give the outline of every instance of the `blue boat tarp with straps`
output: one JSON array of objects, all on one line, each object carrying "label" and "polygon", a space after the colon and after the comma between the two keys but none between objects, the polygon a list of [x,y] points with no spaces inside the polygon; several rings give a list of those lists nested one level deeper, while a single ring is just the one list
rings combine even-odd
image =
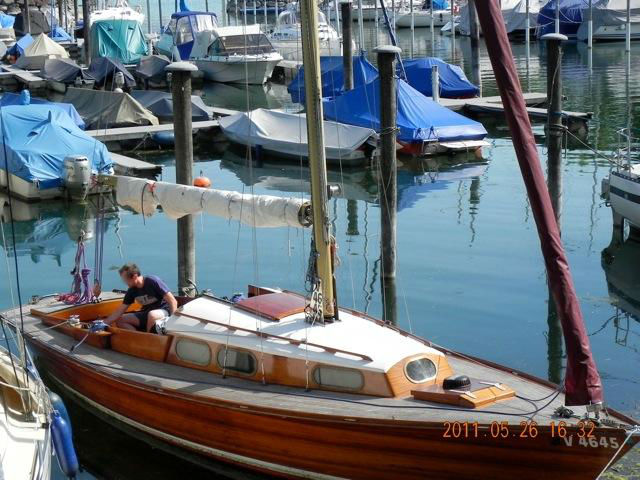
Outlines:
[{"label": "blue boat tarp with straps", "polygon": [[[397,112],[398,140],[406,143],[437,141],[441,142],[452,141],[481,140],[488,134],[482,124],[452,111],[429,99],[402,80],[397,79]],[[379,79],[367,84],[360,86],[337,97],[323,100],[324,114],[326,119],[373,129],[380,133],[380,108]]]},{"label": "blue boat tarp with straps", "polygon": [[26,106],[38,104],[39,105],[46,105],[49,109],[62,111],[68,115],[80,129],[85,130],[85,123],[73,105],[69,103],[54,103],[43,99],[31,97],[28,90],[23,90],[20,94],[10,93],[4,93],[0,99],[0,107],[11,105],[19,105]]},{"label": "blue boat tarp with straps", "polygon": [[0,108],[0,131],[4,145],[0,152],[0,168],[7,169],[9,173],[29,182],[38,183],[41,189],[61,187],[63,182],[64,158],[71,155],[83,155],[88,158],[93,172],[100,173],[110,173],[112,169],[112,159],[105,145],[89,136],[77,127],[71,118],[63,111],[50,109],[47,105],[8,105]]},{"label": "blue boat tarp with straps", "polygon": [[560,33],[570,37],[575,37],[582,22],[586,17],[585,9],[588,9],[588,0],[549,0],[540,10],[538,16],[538,25],[537,34],[538,38],[546,34],[555,32],[555,28],[556,8],[559,1],[559,19]]},{"label": "blue boat tarp with straps", "polygon": [[[439,74],[440,96],[444,98],[467,98],[477,96],[480,90],[469,81],[461,68],[456,65],[449,64],[438,58],[432,57],[421,58],[403,60],[404,68],[407,78],[407,82],[414,88],[428,97],[432,97],[432,67],[437,65]],[[399,69],[397,74],[400,75]]]}]

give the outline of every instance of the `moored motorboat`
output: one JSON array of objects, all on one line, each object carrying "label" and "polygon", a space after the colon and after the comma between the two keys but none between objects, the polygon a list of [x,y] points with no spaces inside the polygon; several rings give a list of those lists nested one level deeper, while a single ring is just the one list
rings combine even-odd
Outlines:
[{"label": "moored motorboat", "polygon": [[260,25],[255,25],[222,27],[215,29],[215,38],[212,42],[203,56],[193,57],[199,70],[202,70],[206,79],[217,82],[228,83],[263,84],[271,77],[274,67],[284,58],[276,52],[269,40],[260,30]]},{"label": "moored motorboat", "polygon": [[214,37],[214,32],[218,25],[215,13],[192,11],[180,11],[172,14],[170,21],[163,31],[155,47],[158,53],[174,60],[188,60],[194,56],[198,56],[204,54]]},{"label": "moored motorboat", "polygon": [[95,22],[101,21],[124,20],[131,20],[141,25],[144,22],[145,16],[142,12],[139,6],[135,8],[131,8],[127,0],[115,0],[114,2],[108,4],[102,9],[97,9],[90,13],[89,20],[90,26]]},{"label": "moored motorboat", "polygon": [[399,28],[411,28],[412,25],[417,28],[422,27],[430,27],[432,23],[432,15],[433,17],[433,27],[441,27],[451,20],[452,14],[448,0],[434,0],[426,2],[420,6],[413,5],[413,13],[410,6],[405,6],[398,11],[395,18],[395,25]]}]

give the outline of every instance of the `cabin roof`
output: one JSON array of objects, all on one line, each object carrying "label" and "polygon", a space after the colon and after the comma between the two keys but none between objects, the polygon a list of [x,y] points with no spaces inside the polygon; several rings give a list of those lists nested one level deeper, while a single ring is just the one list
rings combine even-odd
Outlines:
[{"label": "cabin roof", "polygon": [[[340,320],[332,323],[310,325],[305,320],[305,314],[301,312],[282,317],[275,321],[216,298],[200,297],[184,305],[181,312],[171,317],[167,326],[168,332],[216,342],[223,341],[231,346],[287,357],[303,359],[339,366],[386,372],[395,364],[408,357],[421,354],[442,355],[442,353],[412,338],[372,321],[345,311],[340,310]],[[251,332],[257,331],[267,334],[266,338]],[[298,341],[290,343],[275,336]],[[320,345],[330,350],[323,349],[309,344]],[[206,323],[207,319],[218,323]],[[254,299],[254,308],[259,304]],[[231,329],[220,324],[230,325]]]},{"label": "cabin roof", "polygon": [[180,18],[189,16],[202,15],[210,15],[216,18],[217,20],[217,16],[216,14],[212,12],[196,11],[184,11],[180,12],[176,12],[171,15],[171,18]]}]

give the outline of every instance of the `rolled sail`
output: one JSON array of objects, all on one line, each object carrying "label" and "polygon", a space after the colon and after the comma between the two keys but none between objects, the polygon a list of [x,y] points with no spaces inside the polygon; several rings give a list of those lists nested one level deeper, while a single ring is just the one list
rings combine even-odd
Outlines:
[{"label": "rolled sail", "polygon": [[309,202],[296,198],[285,198],[267,195],[242,194],[238,192],[204,188],[160,182],[123,176],[116,176],[116,199],[119,205],[129,208],[146,216],[152,216],[159,205],[170,218],[176,219],[186,215],[203,213],[232,220],[238,220],[248,225],[258,227],[308,227],[311,223],[308,213]]}]

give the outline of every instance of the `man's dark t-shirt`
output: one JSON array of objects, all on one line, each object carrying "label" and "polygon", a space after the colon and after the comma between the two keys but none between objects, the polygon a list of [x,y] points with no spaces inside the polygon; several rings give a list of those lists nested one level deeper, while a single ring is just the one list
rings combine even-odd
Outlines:
[{"label": "man's dark t-shirt", "polygon": [[123,300],[123,304],[130,305],[135,302],[143,306],[141,311],[146,312],[157,309],[164,309],[168,310],[166,302],[162,299],[169,290],[165,283],[155,275],[144,276],[143,284],[142,288],[132,287],[128,289]]}]

